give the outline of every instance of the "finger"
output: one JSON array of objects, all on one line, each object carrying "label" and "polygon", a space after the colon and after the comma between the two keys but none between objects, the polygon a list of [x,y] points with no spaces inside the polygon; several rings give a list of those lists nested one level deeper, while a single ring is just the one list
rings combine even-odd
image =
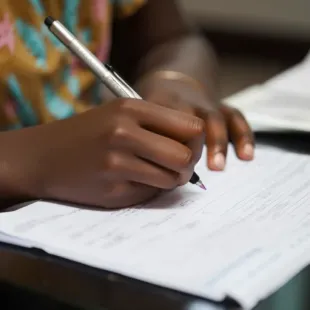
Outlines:
[{"label": "finger", "polygon": [[[204,134],[193,138],[186,143],[186,146],[191,150],[192,154],[192,164],[185,171],[180,173],[180,185],[184,185],[188,183],[194,171],[194,167],[197,163],[200,160],[204,145],[205,139],[205,134]],[[180,109],[184,112],[187,113],[195,113],[195,111],[191,108],[182,104],[179,108]]]},{"label": "finger", "polygon": [[137,125],[131,125],[130,130],[123,128],[122,130],[118,130],[116,136],[111,141],[113,147],[119,149],[123,149],[143,159],[159,166],[179,173],[189,168],[192,164],[193,154],[190,148],[181,143],[166,137],[157,134],[142,128]]},{"label": "finger", "polygon": [[[189,168],[180,173],[180,185],[184,185],[184,184],[188,183],[193,173],[194,167],[196,163],[200,160],[203,149],[205,136],[203,133],[203,135],[199,135],[193,138],[186,143],[186,145],[192,152],[192,163]],[[193,104],[187,103],[183,101],[177,96],[163,97],[156,95],[153,100],[149,101],[165,106],[169,106],[173,109],[183,112],[187,114],[195,116],[196,115],[196,111]]]},{"label": "finger", "polygon": [[178,186],[180,177],[178,173],[171,171],[150,163],[144,160],[133,155],[119,152],[112,152],[105,158],[104,167],[104,174],[107,179],[117,181],[131,181],[139,183],[153,187],[161,189],[172,189]]},{"label": "finger", "polygon": [[145,103],[132,100],[127,100],[123,106],[124,110],[127,114],[132,113],[136,118],[139,124],[144,128],[156,133],[184,143],[196,136],[203,134],[204,130],[204,124],[203,120],[195,116],[156,104],[150,103]]},{"label": "finger", "polygon": [[[186,143],[186,146],[189,147],[192,152],[192,164],[194,165],[200,160],[204,144],[205,135],[204,133],[194,137]],[[174,102],[172,108],[190,115],[196,116],[196,112],[192,104],[189,104],[182,101],[176,98]]]},{"label": "finger", "polygon": [[213,170],[220,171],[224,169],[226,164],[226,158],[228,142],[228,137],[225,120],[220,112],[214,109],[204,112],[204,116],[206,129],[206,134],[207,156],[207,164],[209,169]]},{"label": "finger", "polygon": [[238,157],[243,160],[252,160],[254,156],[254,136],[250,127],[244,117],[239,110],[225,106],[221,108],[225,117],[230,137],[233,143]]},{"label": "finger", "polygon": [[142,204],[147,202],[151,199],[158,195],[161,191],[160,189],[156,188],[146,185],[138,183],[132,182],[120,182],[110,185],[109,191],[105,191],[103,194],[103,198],[101,204],[105,208],[115,209],[134,206],[142,203]]}]

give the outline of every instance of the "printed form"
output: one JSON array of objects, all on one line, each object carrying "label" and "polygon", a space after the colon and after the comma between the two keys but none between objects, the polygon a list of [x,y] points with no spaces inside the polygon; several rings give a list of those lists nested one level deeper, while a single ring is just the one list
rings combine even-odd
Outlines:
[{"label": "printed form", "polygon": [[247,309],[254,307],[259,301],[272,293],[307,265],[310,259],[310,163],[308,155],[289,153],[279,149],[258,145],[254,162],[243,162],[236,159],[232,149],[229,150],[227,168],[225,172],[211,172],[206,169],[204,155],[195,169],[207,186],[207,191],[203,192],[190,184],[176,190],[166,193],[149,203],[132,208],[114,211],[109,211],[75,207],[40,201],[17,210],[0,214],[0,240],[24,246],[41,248],[49,253],[88,265],[114,272],[130,277],[213,300],[219,301],[228,296],[234,299]]}]

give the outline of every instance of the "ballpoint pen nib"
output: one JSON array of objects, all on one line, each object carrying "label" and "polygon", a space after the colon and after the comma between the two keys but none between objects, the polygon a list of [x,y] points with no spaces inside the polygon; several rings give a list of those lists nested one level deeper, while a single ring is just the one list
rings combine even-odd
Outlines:
[{"label": "ballpoint pen nib", "polygon": [[196,185],[200,187],[201,189],[206,190],[206,188],[204,184],[203,184],[201,180],[197,181]]}]

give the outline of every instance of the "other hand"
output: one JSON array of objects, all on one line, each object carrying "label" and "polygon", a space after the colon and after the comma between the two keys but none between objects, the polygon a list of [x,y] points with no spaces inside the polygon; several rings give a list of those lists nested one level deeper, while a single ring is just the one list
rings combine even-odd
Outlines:
[{"label": "other hand", "polygon": [[148,79],[139,81],[137,88],[141,95],[148,101],[196,116],[204,120],[205,124],[205,143],[207,146],[207,166],[212,170],[223,170],[226,163],[227,150],[229,139],[233,144],[238,158],[242,160],[252,160],[254,156],[254,137],[250,127],[242,114],[236,109],[220,104],[213,100],[204,93],[181,81],[175,81],[156,78],[150,78]]}]

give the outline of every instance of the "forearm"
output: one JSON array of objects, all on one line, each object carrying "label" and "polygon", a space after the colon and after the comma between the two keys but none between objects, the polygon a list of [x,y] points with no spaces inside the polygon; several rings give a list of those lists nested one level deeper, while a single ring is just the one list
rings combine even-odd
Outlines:
[{"label": "forearm", "polygon": [[27,182],[27,179],[29,183],[31,178],[22,172],[27,170],[23,166],[25,154],[21,151],[23,147],[27,142],[24,138],[24,130],[20,130],[15,132],[0,132],[0,139],[1,150],[0,155],[0,210],[18,203],[24,202],[31,199],[26,190]]},{"label": "forearm", "polygon": [[205,39],[198,35],[194,34],[188,34],[154,47],[148,52],[146,56],[142,58],[138,65],[135,74],[136,78],[139,82],[139,78],[146,76],[150,73],[160,70],[168,70],[181,72],[197,80],[203,87],[208,95],[213,98],[218,95],[217,60],[214,52],[211,46],[207,43]]}]

